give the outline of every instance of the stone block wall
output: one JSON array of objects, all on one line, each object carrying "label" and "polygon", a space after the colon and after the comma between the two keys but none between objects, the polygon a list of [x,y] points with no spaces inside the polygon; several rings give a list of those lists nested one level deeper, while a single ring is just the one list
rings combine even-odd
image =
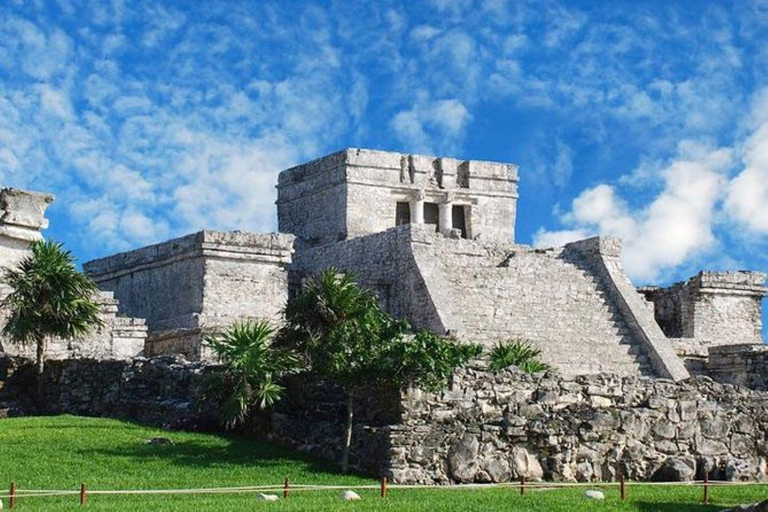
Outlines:
[{"label": "stone block wall", "polygon": [[640,378],[592,375],[568,379],[552,375],[534,376],[508,371],[494,375],[478,369],[459,370],[449,391],[437,396],[412,391],[404,400],[402,424],[389,426],[389,476],[394,482],[427,483],[515,481],[520,478],[571,481],[616,480],[621,473],[630,479],[691,480],[706,474],[716,479],[765,480],[768,476],[766,437],[768,430],[768,395],[698,377],[684,383]]},{"label": "stone block wall", "polygon": [[708,357],[704,371],[716,381],[728,384],[742,386],[757,390],[768,391],[768,345],[745,344],[741,345],[731,345],[708,347]]},{"label": "stone block wall", "polygon": [[[351,459],[354,467],[373,476],[385,475],[395,483],[505,482],[525,478],[561,481],[610,481],[622,474],[633,480],[699,480],[706,473],[711,479],[765,480],[768,476],[768,394],[696,376],[685,382],[601,374],[568,378],[553,374],[526,375],[513,369],[494,374],[480,368],[458,369],[448,390],[435,395],[414,390],[405,393],[376,389],[358,394]],[[68,360],[49,364],[45,377],[47,412],[120,417],[170,428],[216,429],[215,405],[202,400],[208,371],[213,367],[172,357],[123,361]],[[305,374],[289,380],[287,398],[266,418],[254,421],[257,435],[332,461],[339,461],[346,399],[340,389]],[[0,359],[0,416],[38,412],[28,394],[35,388],[32,365],[8,357]]]},{"label": "stone block wall", "polygon": [[120,301],[122,311],[134,316],[145,317],[150,331],[147,343],[147,355],[174,353],[197,359],[209,357],[202,341],[206,334],[246,318],[259,318],[277,322],[288,297],[288,277],[286,268],[291,261],[293,235],[203,231],[174,240],[86,263],[83,267],[102,289],[111,290]]},{"label": "stone block wall", "polygon": [[297,235],[297,247],[319,245],[338,241],[347,238],[346,193],[346,168],[344,164],[346,153],[342,151],[284,171],[279,174],[277,187],[278,191],[277,212],[279,231]]},{"label": "stone block wall", "polygon": [[671,338],[682,338],[695,339],[700,346],[708,346],[753,343],[762,343],[762,300],[766,293],[764,273],[739,271],[737,272],[701,272],[689,280],[675,284],[667,288],[647,287],[640,290],[655,305],[655,318],[666,335]]},{"label": "stone block wall", "polygon": [[292,286],[299,286],[301,280],[331,267],[343,272],[352,272],[359,283],[375,291],[378,295],[384,309],[392,315],[410,320],[418,327],[427,327],[443,334],[446,330],[434,308],[433,298],[429,295],[418,271],[410,248],[412,241],[421,232],[430,231],[423,226],[411,225],[404,225],[384,232],[317,247],[303,249],[297,252],[290,268]]},{"label": "stone block wall", "polygon": [[[279,231],[298,235],[297,247],[314,246],[381,232],[396,226],[396,204],[403,203],[408,213],[407,223],[439,222],[442,232],[448,234],[453,226],[454,207],[459,208],[465,217],[465,237],[510,242],[514,240],[517,192],[517,166],[510,164],[470,161],[360,149],[347,149],[342,151],[282,172],[279,177],[277,202]],[[426,219],[425,202],[440,210],[439,219]]]},{"label": "stone block wall", "polygon": [[35,414],[70,414],[115,417],[172,429],[213,430],[218,427],[215,405],[203,400],[207,376],[213,367],[199,363],[191,363],[179,357],[140,358],[120,361],[102,361],[90,359],[51,361],[46,365],[44,406],[42,410],[33,395],[36,388],[33,365],[24,359],[0,356],[0,416]]},{"label": "stone block wall", "polygon": [[[100,304],[99,315],[104,324],[101,328],[95,328],[88,335],[70,340],[53,339],[49,343],[46,358],[53,360],[76,359],[129,359],[143,355],[147,333],[147,327],[143,319],[120,316],[118,312],[119,304],[110,292],[101,292],[94,298]],[[0,337],[0,352],[13,356],[20,356],[32,359],[35,357],[35,346],[31,344],[24,346],[12,343]],[[5,322],[4,316],[0,315],[0,324]],[[0,289],[0,295],[4,296],[7,291]]]}]

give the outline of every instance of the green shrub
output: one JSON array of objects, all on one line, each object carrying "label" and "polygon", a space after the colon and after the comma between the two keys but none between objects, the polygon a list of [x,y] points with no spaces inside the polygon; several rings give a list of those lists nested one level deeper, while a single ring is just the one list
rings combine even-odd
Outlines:
[{"label": "green shrub", "polygon": [[542,362],[537,358],[542,352],[538,349],[534,348],[530,341],[522,339],[512,339],[514,340],[501,341],[496,344],[490,352],[490,360],[489,369],[495,373],[505,369],[511,366],[515,366],[527,373],[536,373],[546,371],[552,368],[547,364]]},{"label": "green shrub", "polygon": [[220,418],[226,428],[231,428],[244,423],[255,409],[265,409],[270,407],[282,398],[284,389],[278,382],[282,376],[296,372],[299,368],[299,362],[292,352],[275,346],[272,342],[275,331],[267,321],[255,321],[248,320],[234,323],[221,334],[206,337],[206,341],[214,354],[224,365],[210,376],[207,397],[220,405]]}]

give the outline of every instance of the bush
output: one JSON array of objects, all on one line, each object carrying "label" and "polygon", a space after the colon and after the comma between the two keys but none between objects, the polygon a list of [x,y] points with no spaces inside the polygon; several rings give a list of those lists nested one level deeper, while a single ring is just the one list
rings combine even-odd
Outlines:
[{"label": "bush", "polygon": [[220,404],[220,415],[222,423],[229,429],[245,422],[254,409],[267,409],[282,398],[284,389],[277,381],[283,376],[295,372],[299,367],[299,362],[291,352],[275,346],[272,342],[274,330],[267,321],[244,321],[236,322],[221,334],[207,337],[206,340],[213,353],[223,364],[222,368],[212,374],[209,384],[208,397]]},{"label": "bush", "polygon": [[536,373],[546,371],[552,368],[549,365],[538,360],[541,350],[534,348],[530,341],[522,339],[512,339],[514,340],[500,341],[494,346],[490,353],[490,360],[489,369],[495,373],[505,369],[511,366],[515,366],[527,373]]}]

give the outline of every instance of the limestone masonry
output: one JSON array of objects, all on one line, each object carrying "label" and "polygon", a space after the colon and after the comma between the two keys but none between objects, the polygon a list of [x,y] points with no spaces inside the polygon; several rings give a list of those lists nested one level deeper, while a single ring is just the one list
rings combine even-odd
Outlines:
[{"label": "limestone masonry", "polygon": [[[105,292],[102,298],[107,326],[92,339],[53,345],[51,356],[120,358],[138,355],[179,354],[194,360],[208,360],[204,337],[242,318],[264,318],[277,322],[288,297],[306,278],[330,266],[353,272],[361,283],[377,291],[385,310],[416,325],[488,345],[511,338],[526,338],[542,350],[542,358],[565,376],[605,373],[686,380],[692,372],[706,374],[711,352],[725,346],[761,346],[761,302],[766,292],[763,274],[752,272],[703,272],[685,282],[666,288],[633,286],[621,266],[621,241],[602,236],[543,251],[515,243],[515,221],[518,192],[518,166],[349,148],[280,173],[277,186],[278,234],[205,231],[87,263],[83,266]],[[44,213],[53,196],[5,188],[0,195],[0,265],[14,265],[47,225]]]},{"label": "limestone masonry", "polygon": [[[768,351],[761,337],[765,275],[754,272],[705,272],[666,288],[648,286],[637,290],[622,268],[620,240],[601,236],[542,250],[514,243],[519,171],[515,165],[355,149],[347,149],[280,173],[277,188],[278,234],[204,231],[87,263],[83,266],[103,290],[97,297],[106,326],[86,338],[50,344],[43,406],[30,398],[32,369],[15,355],[31,355],[31,349],[3,342],[0,363],[0,416],[36,410],[118,416],[175,427],[204,428],[215,426],[215,404],[206,403],[202,392],[211,361],[204,338],[243,318],[259,318],[278,323],[287,300],[308,277],[330,267],[353,272],[361,283],[376,291],[385,310],[420,327],[487,345],[515,337],[532,341],[555,370],[530,377],[514,369],[491,375],[481,367],[459,369],[446,392],[436,395],[380,389],[358,396],[351,457],[359,470],[400,483],[500,482],[524,477],[571,481],[614,480],[620,473],[635,479],[689,480],[699,477],[768,480]],[[304,373],[287,383],[287,397],[260,425],[268,439],[337,461],[343,430],[344,397],[337,388]],[[0,192],[0,268],[17,264],[47,225],[44,214],[53,196],[4,188]]]}]

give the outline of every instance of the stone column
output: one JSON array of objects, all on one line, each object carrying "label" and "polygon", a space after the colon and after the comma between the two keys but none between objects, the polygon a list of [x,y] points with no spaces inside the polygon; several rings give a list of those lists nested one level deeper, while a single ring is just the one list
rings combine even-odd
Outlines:
[{"label": "stone column", "polygon": [[448,236],[453,228],[453,218],[452,214],[453,198],[452,194],[446,194],[439,205],[439,218],[440,232]]},{"label": "stone column", "polygon": [[426,196],[424,190],[419,190],[414,194],[414,198],[410,202],[410,219],[412,224],[424,224],[424,201]]},{"label": "stone column", "polygon": [[13,267],[26,256],[30,254],[29,247],[31,242],[43,239],[41,231],[48,227],[48,221],[45,217],[45,212],[54,199],[54,195],[11,188],[1,188],[0,193],[0,267]]}]

